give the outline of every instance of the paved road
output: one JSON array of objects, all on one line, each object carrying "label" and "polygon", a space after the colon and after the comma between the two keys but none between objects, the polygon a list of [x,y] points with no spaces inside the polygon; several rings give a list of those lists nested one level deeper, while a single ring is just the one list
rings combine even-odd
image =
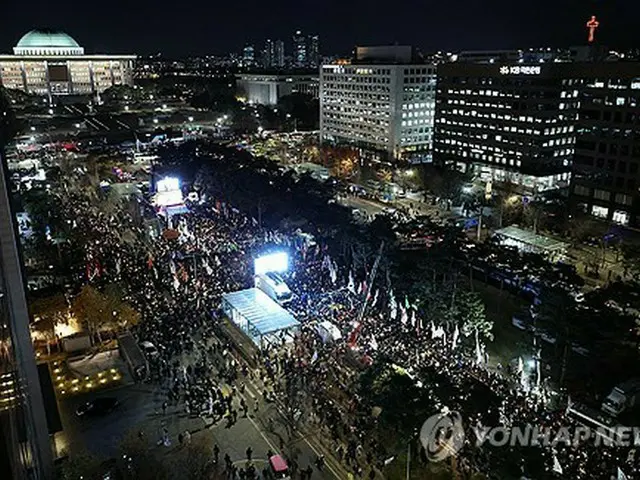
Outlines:
[{"label": "paved road", "polygon": [[[254,460],[265,461],[268,450],[289,455],[292,451],[296,452],[299,466],[303,468],[313,463],[320,450],[304,437],[288,442],[276,404],[260,402],[259,411],[255,411],[255,399],[261,399],[260,386],[248,383],[245,397],[251,411],[246,419],[239,415],[236,423],[229,428],[225,419],[213,424],[210,420],[188,417],[183,410],[183,406],[169,407],[165,415],[162,414],[162,403],[166,398],[160,386],[147,384],[133,385],[61,399],[59,403],[63,429],[57,436],[58,449],[67,448],[72,455],[84,449],[105,458],[116,456],[121,439],[128,433],[142,430],[152,442],[160,439],[162,427],[166,425],[172,442],[171,447],[155,447],[159,454],[169,453],[178,446],[178,435],[186,430],[190,431],[194,439],[204,435],[212,438],[212,444],[218,444],[222,459],[227,452],[233,461],[242,464],[246,461],[246,449],[251,445]],[[101,417],[78,418],[74,413],[80,404],[98,397],[116,397],[120,403],[119,407],[113,412]],[[322,473],[316,469],[313,478],[324,479],[343,478],[347,475],[328,464]],[[235,399],[235,408],[239,411],[239,399]],[[282,437],[284,452],[280,451]]]}]

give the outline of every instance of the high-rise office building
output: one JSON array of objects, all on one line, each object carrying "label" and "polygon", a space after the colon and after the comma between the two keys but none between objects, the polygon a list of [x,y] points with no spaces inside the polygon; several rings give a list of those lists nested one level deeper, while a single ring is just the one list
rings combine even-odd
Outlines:
[{"label": "high-rise office building", "polygon": [[14,55],[0,55],[0,84],[7,88],[22,90],[28,93],[48,96],[51,101],[54,96],[67,95],[89,95],[99,93],[114,85],[133,85],[133,64],[136,55],[86,55],[83,48],[72,38],[65,33],[43,29],[30,31],[22,37],[14,49]]},{"label": "high-rise office building", "polygon": [[243,50],[242,61],[243,66],[253,66],[255,63],[255,53],[254,46],[249,44],[245,46]]},{"label": "high-rise office building", "polygon": [[276,40],[275,45],[275,59],[274,66],[282,69],[285,65],[285,46],[283,40]]},{"label": "high-rise office building", "polygon": [[308,66],[311,68],[318,68],[320,63],[319,50],[319,35],[310,35],[308,38]]},{"label": "high-rise office building", "polygon": [[472,171],[485,180],[518,184],[527,193],[568,186],[575,147],[580,87],[583,81],[575,72],[575,63],[537,63],[483,64],[454,62],[441,64],[438,68],[438,79],[434,147],[434,161]]},{"label": "high-rise office building", "polygon": [[573,77],[589,76],[581,87],[579,118],[571,188],[571,203],[580,210],[596,217],[624,225],[640,227],[640,63],[630,62],[604,62],[577,65],[572,73]]},{"label": "high-rise office building", "polygon": [[297,68],[303,68],[307,66],[307,50],[306,39],[304,35],[298,29],[293,37],[293,66]]},{"label": "high-rise office building", "polygon": [[0,97],[0,109],[6,113],[0,117],[0,288],[2,294],[0,298],[0,342],[2,346],[0,353],[0,478],[15,479],[48,479],[52,477],[52,447],[49,435],[47,416],[45,410],[42,390],[31,339],[21,259],[18,247],[16,220],[10,202],[10,189],[4,150],[7,134],[7,106]]},{"label": "high-rise office building", "polygon": [[262,67],[267,69],[271,68],[275,66],[275,45],[273,41],[269,39],[266,39],[264,47],[261,53],[261,61]]},{"label": "high-rise office building", "polygon": [[429,161],[431,154],[435,101],[435,89],[436,75],[434,66],[414,62],[415,58],[411,47],[394,46],[390,47],[358,47],[354,63],[345,65],[341,63],[323,65],[320,70],[320,128],[322,141],[339,144],[348,144],[379,152],[386,159],[414,158]]}]

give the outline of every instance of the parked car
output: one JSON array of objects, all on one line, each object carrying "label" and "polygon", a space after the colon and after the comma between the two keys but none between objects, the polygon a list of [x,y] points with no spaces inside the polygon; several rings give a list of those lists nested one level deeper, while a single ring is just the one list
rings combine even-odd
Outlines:
[{"label": "parked car", "polygon": [[101,416],[112,412],[119,404],[118,400],[113,397],[100,397],[79,406],[76,410],[76,414],[78,417],[93,416]]}]

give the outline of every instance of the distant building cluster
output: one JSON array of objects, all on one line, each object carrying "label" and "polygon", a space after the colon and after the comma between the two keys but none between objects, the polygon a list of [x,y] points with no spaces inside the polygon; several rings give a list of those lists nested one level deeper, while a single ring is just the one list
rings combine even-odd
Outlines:
[{"label": "distant building cluster", "polygon": [[40,29],[31,31],[24,35],[13,50],[13,55],[0,55],[0,84],[7,88],[20,90],[30,93],[49,97],[50,101],[56,96],[81,95],[96,95],[114,85],[133,85],[133,66],[136,55],[87,55],[82,47],[69,35],[57,31]]},{"label": "distant building cluster", "polygon": [[266,69],[281,69],[285,68],[304,69],[317,69],[320,64],[320,43],[318,35],[305,35],[299,30],[294,33],[289,49],[286,49],[284,40],[278,40],[266,39],[262,47],[257,47],[253,44],[247,44],[243,50],[241,60],[241,66],[246,67],[256,67]]},{"label": "distant building cluster", "polygon": [[274,74],[263,72],[238,74],[236,77],[236,85],[238,94],[250,103],[266,105],[277,105],[279,99],[284,96],[296,93],[308,94],[314,98],[318,98],[319,92],[319,79],[317,73],[297,73],[295,72]]},{"label": "distant building cluster", "polygon": [[475,177],[495,185],[515,185],[525,196],[552,189],[566,189],[576,207],[593,216],[624,225],[640,226],[640,64],[629,55],[610,51],[595,45],[562,50],[540,49],[509,51],[461,52],[457,54],[436,54],[427,59],[416,56],[410,47],[358,47],[352,59],[324,64],[320,71],[320,133],[322,142],[353,145],[369,152],[378,152],[379,158],[390,161],[431,162],[474,173]]}]

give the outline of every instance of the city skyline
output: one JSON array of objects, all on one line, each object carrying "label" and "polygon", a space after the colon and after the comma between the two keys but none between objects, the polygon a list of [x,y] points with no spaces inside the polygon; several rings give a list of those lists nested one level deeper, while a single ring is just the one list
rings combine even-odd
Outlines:
[{"label": "city skyline", "polygon": [[[640,15],[640,5],[618,0],[607,3],[597,0],[582,2],[571,0],[566,8],[559,10],[551,0],[510,8],[505,0],[494,1],[491,9],[476,5],[471,2],[417,7],[415,3],[406,2],[396,3],[390,12],[371,9],[360,0],[344,5],[331,2],[307,17],[302,13],[315,8],[310,4],[292,4],[287,2],[265,5],[256,2],[240,5],[223,5],[195,4],[193,8],[178,11],[174,9],[160,10],[145,0],[133,6],[117,0],[98,15],[80,17],[70,0],[57,1],[54,8],[41,0],[36,0],[35,7],[27,11],[13,1],[5,7],[6,18],[14,19],[0,31],[0,43],[2,51],[8,51],[26,31],[40,27],[54,28],[67,32],[92,51],[131,52],[142,54],[161,52],[167,55],[216,54],[239,52],[246,43],[258,42],[265,38],[289,38],[296,30],[319,35],[323,40],[323,54],[347,54],[355,45],[390,44],[411,44],[426,52],[441,50],[466,50],[537,47],[543,46],[558,47],[583,44],[587,41],[586,23],[593,14],[601,21],[596,36],[597,42],[613,47],[634,47],[633,19]],[[277,18],[279,22],[264,22],[262,18]]]}]

